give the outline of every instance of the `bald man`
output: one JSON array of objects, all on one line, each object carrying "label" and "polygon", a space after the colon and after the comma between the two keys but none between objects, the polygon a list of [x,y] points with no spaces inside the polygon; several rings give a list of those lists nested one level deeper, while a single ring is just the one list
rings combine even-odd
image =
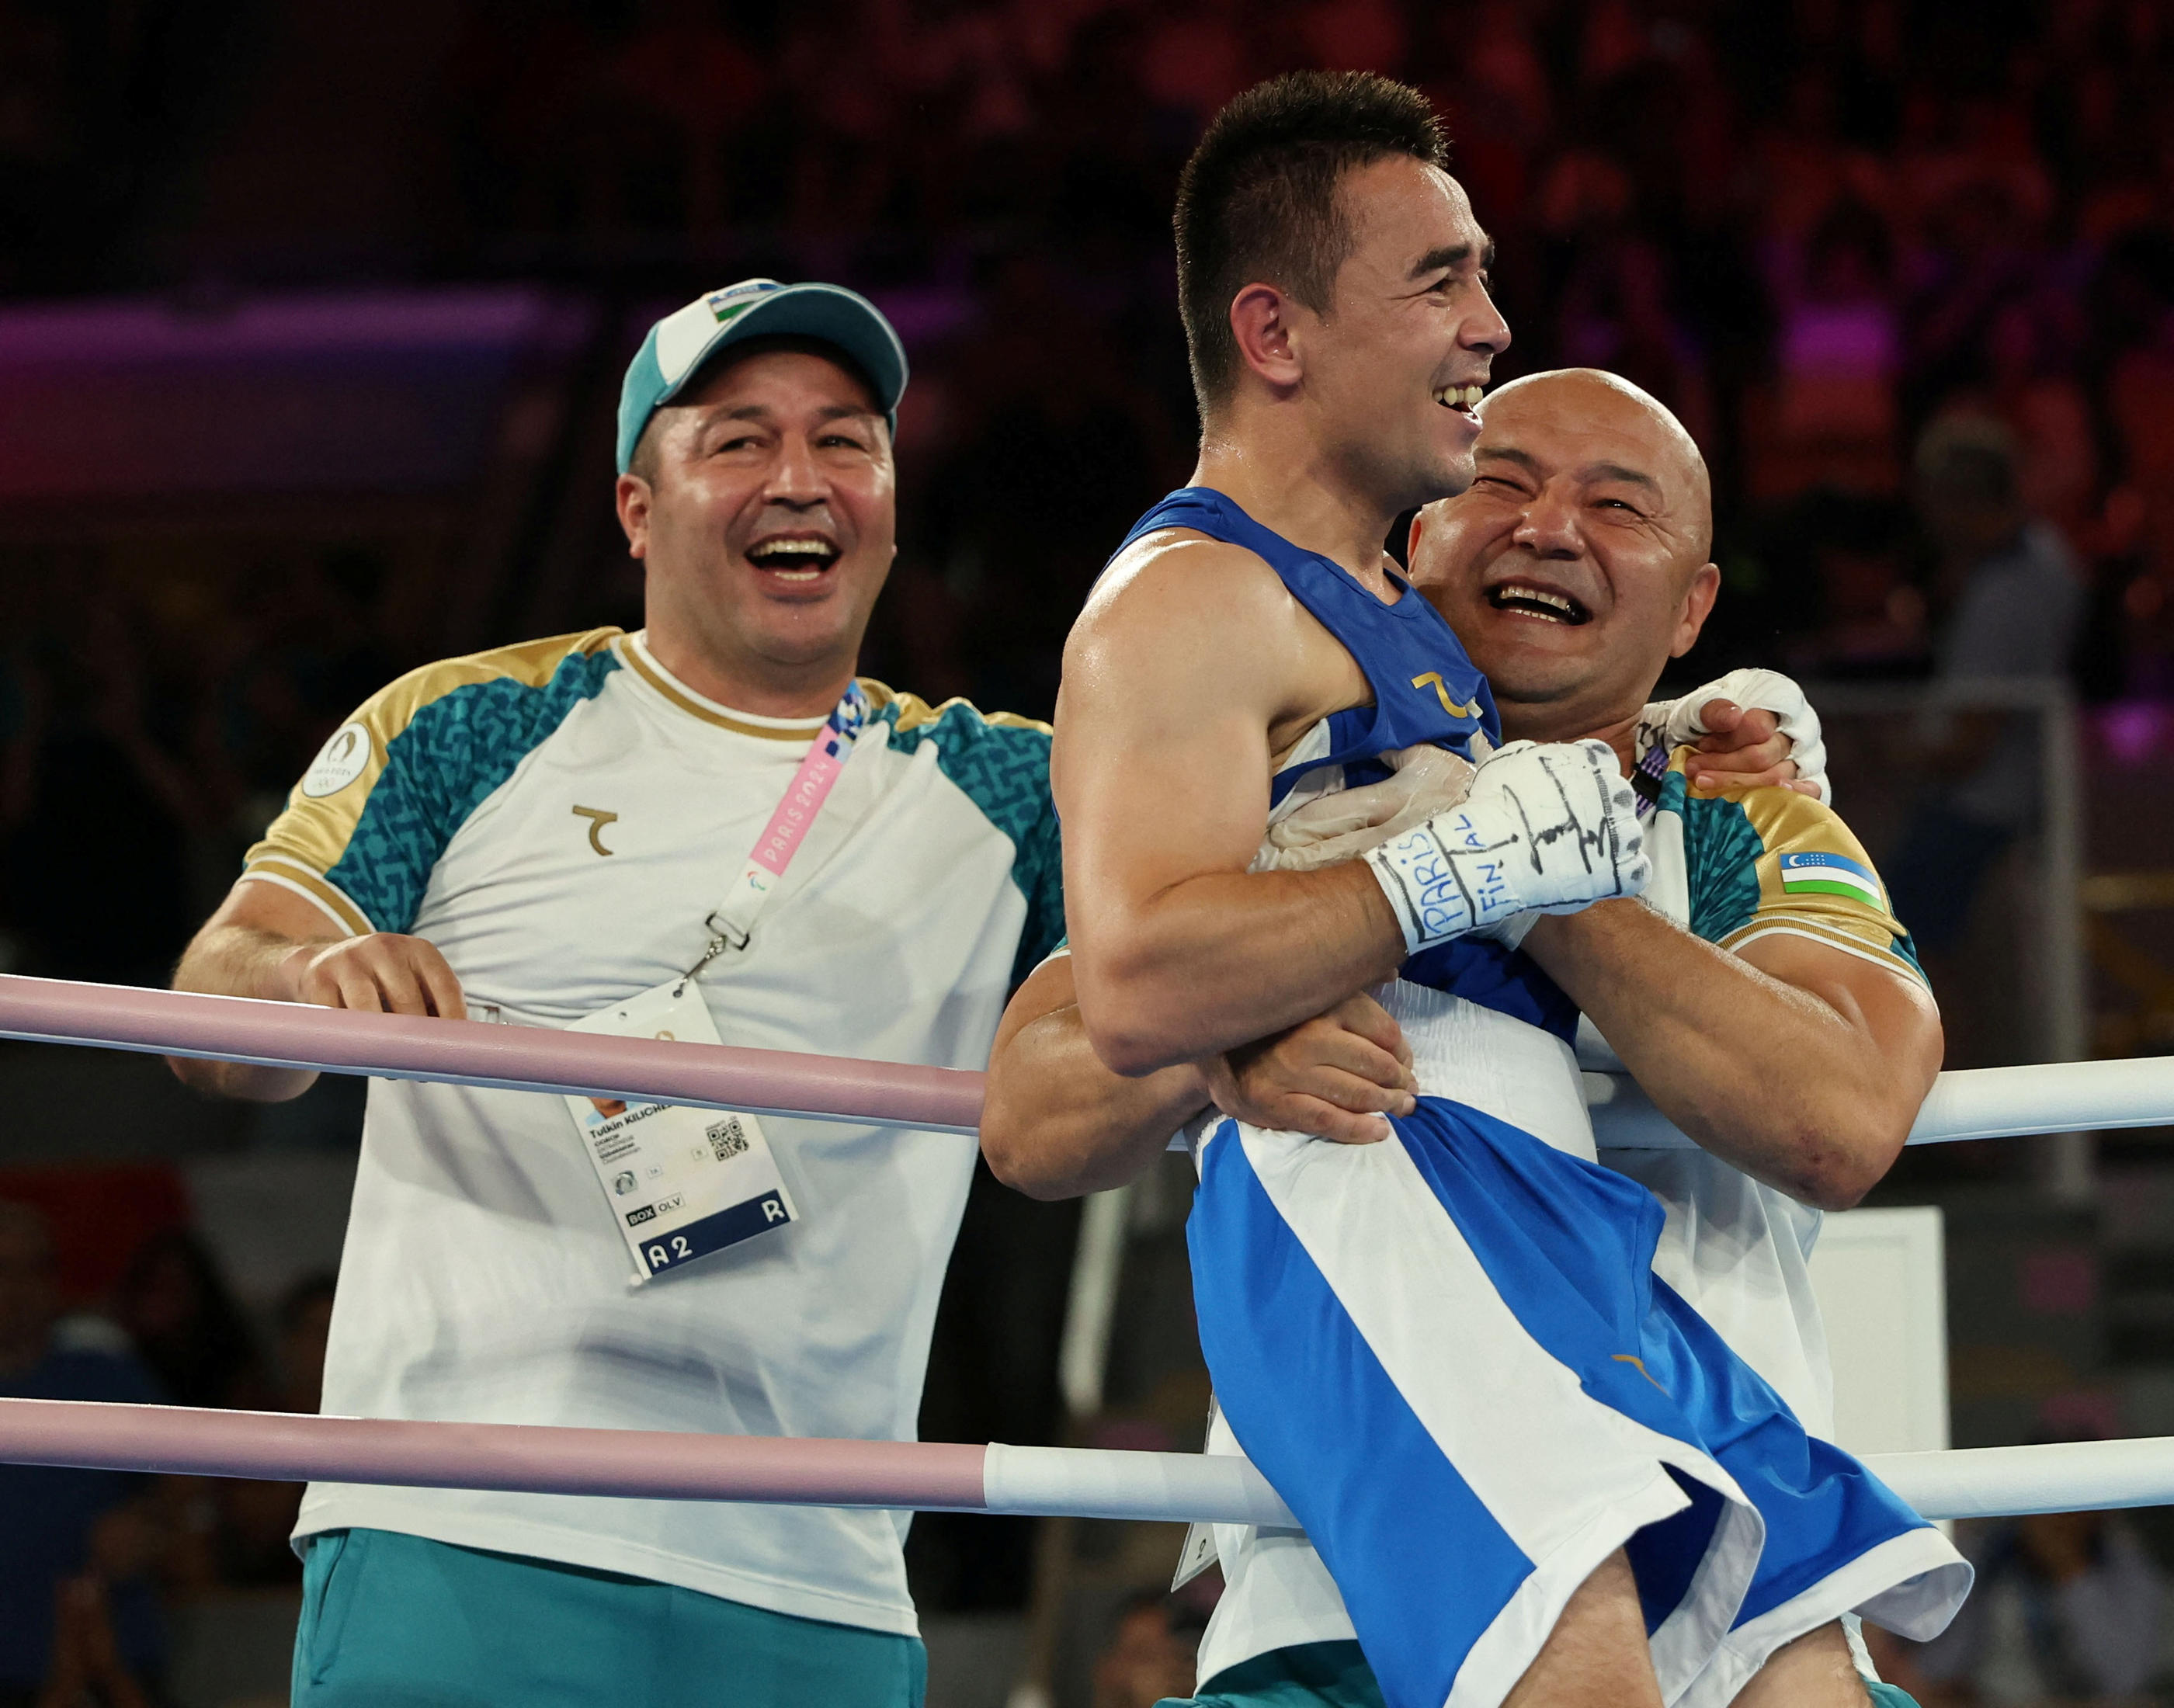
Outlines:
[{"label": "bald man", "polygon": [[[1679,781],[1695,754],[1641,736],[1639,711],[1661,669],[1693,644],[1717,592],[1706,470],[1694,442],[1663,405],[1618,376],[1579,369],[1514,381],[1488,400],[1471,489],[1423,512],[1414,531],[1414,580],[1447,619],[1494,689],[1507,733],[1555,742],[1571,732],[1605,738],[1645,787],[1657,875],[1641,905],[1608,904],[1537,923],[1523,944],[1674,1121],[1714,1157],[1807,1204],[1837,1209],[1854,1204],[1890,1168],[1939,1069],[1943,1046],[1938,1013],[1910,946],[1858,845],[1830,808],[1787,790],[1765,789],[1706,799]],[[1753,852],[1759,886],[1720,890],[1714,870],[1735,864],[1722,846]]]},{"label": "bald man", "polygon": [[[1489,678],[1511,738],[1606,741],[1641,787],[1655,876],[1646,902],[1608,902],[1533,925],[1509,976],[1574,999],[1672,1119],[1707,1149],[1642,1157],[1628,1170],[1658,1192],[1667,1220],[1648,1258],[1663,1295],[1691,1301],[1692,1333],[1718,1329],[1816,1433],[1828,1425],[1823,1352],[1802,1267],[1819,1209],[1852,1203],[1890,1163],[1939,1064],[1938,1016],[1861,849],[1818,800],[1778,786],[1713,794],[1689,786],[1698,754],[1640,722],[1660,669],[1695,640],[1717,592],[1706,469],[1688,435],[1658,403],[1613,376],[1577,370],[1513,383],[1484,402],[1471,488],[1425,511],[1414,532],[1414,576]],[[1712,1657],[1674,1700],[1702,1703],[1863,1704],[1866,1698],[1836,1618],[1858,1608],[1912,1634],[1943,1625],[1967,1583],[1967,1570],[1933,1531],[1898,1518],[1861,1470],[1770,1418],[1747,1430],[1782,1446],[1771,1485],[1753,1492],[1767,1527],[1757,1570]],[[1151,1154],[1147,1089],[1101,1072],[1073,1034],[1062,962],[1051,962],[1018,996],[1000,1033],[983,1142],[1000,1175],[1031,1191]],[[1204,1701],[1368,1703],[1382,1700],[1333,1584],[1307,1541],[1229,1528],[1215,1536],[1229,1587],[1202,1650]],[[1374,997],[1357,993],[1321,1019],[1199,1070],[1215,1102],[1194,1133],[1230,1116],[1366,1143],[1416,1105],[1410,1049]],[[1325,847],[1349,858],[1366,844],[1354,820],[1420,810],[1404,774],[1322,802]],[[1468,1099],[1484,1064],[1442,1060],[1430,1090]],[[1264,857],[1305,849],[1310,808],[1273,830]],[[1652,1632],[1657,1665],[1681,1631]],[[1340,1581],[1367,1566],[1330,1555]],[[1402,1269],[1405,1253],[1382,1250],[1376,1262]],[[1561,1097],[1576,1096],[1575,1070],[1562,1071]]]},{"label": "bald man", "polygon": [[[1570,729],[1607,738],[1645,786],[1657,876],[1641,907],[1605,905],[1537,925],[1524,947],[1583,1011],[1582,1054],[1618,1054],[1701,1152],[1626,1153],[1613,1158],[1672,1207],[1661,1270],[1817,1428],[1825,1429],[1832,1407],[1815,1313],[1802,1271],[1820,1208],[1847,1208],[1890,1167],[1941,1060],[1939,1019],[1906,937],[1859,846],[1831,809],[1775,789],[1710,793],[1679,780],[1692,756],[1638,730],[1636,704],[1663,664],[1690,644],[1715,594],[1706,470],[1696,447],[1666,409],[1619,377],[1583,370],[1532,376],[1490,398],[1470,489],[1427,511],[1415,527],[1414,575],[1491,682],[1508,731],[1547,741]],[[1777,1248],[1757,1264],[1757,1293],[1787,1297],[1797,1314],[1790,1323],[1755,1324],[1745,1313],[1754,1283],[1740,1262],[1719,1286],[1675,1240],[1677,1224],[1760,1230]]]}]

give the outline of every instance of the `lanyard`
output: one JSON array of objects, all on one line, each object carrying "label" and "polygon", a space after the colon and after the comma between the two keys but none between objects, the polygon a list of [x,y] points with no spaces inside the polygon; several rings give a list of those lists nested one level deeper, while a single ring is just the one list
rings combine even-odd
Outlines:
[{"label": "lanyard", "polygon": [[705,918],[711,936],[700,958],[683,974],[674,996],[722,952],[745,949],[755,923],[841,773],[852,744],[869,718],[870,706],[857,682],[851,684],[817,735],[726,899]]}]

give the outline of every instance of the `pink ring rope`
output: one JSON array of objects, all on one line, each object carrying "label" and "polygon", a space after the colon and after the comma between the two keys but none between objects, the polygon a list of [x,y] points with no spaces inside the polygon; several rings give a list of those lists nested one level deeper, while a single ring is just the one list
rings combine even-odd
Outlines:
[{"label": "pink ring rope", "polygon": [[[304,1478],[569,1494],[1292,1525],[1291,1516],[1250,1465],[1234,1457],[1008,1446],[745,1437],[483,1424],[360,1419],[0,1398],[0,1461],[291,1480]],[[743,1111],[975,1133],[982,1109],[982,1074],[930,1067],[351,1012],[247,999],[0,975],[0,1037],[527,1091],[617,1096]],[[1868,1457],[1866,1462],[1928,1516],[1944,1518],[2174,1503],[2174,1438]],[[2174,1060],[2161,1058],[1943,1073],[1912,1133],[1912,1143],[2160,1124],[2174,1116]],[[1621,1076],[1587,1076],[1593,1101],[1630,1103],[1619,1145],[1686,1145]]]},{"label": "pink ring rope", "polygon": [[[490,1424],[376,1420],[74,1402],[0,1399],[0,1462],[281,1480],[318,1480],[570,1494],[1254,1524],[1289,1529],[1296,1521],[1249,1462],[1226,1456],[910,1442],[771,1438]],[[1866,1456],[1863,1462],[1925,1516],[1940,1519],[2174,1504],[2174,1437],[2129,1440]]]},{"label": "pink ring rope", "polygon": [[[358,1013],[274,1002],[0,975],[0,1037],[506,1089],[630,1098],[730,1111],[975,1134],[980,1119],[984,1076],[976,1072],[776,1051],[566,1033],[554,1030]],[[1913,1143],[2160,1125],[2174,1119],[2174,1057],[1948,1072],[1940,1075],[1911,1134]],[[1603,1117],[1603,1149],[1674,1149],[1690,1145],[1625,1075],[1587,1074],[1587,1095]]]},{"label": "pink ring rope", "polygon": [[985,1448],[964,1445],[727,1436],[621,1430],[369,1419],[96,1403],[0,1400],[0,1457],[16,1462],[279,1480],[319,1480],[653,1499],[711,1500],[894,1507],[909,1495],[939,1509],[982,1510]]},{"label": "pink ring rope", "polygon": [[1225,1521],[1293,1528],[1296,1522],[1250,1463],[1229,1457],[875,1440],[758,1437],[495,1424],[380,1420],[80,1402],[0,1399],[0,1462],[279,1480],[316,1480],[562,1494],[1176,1520],[1198,1511]]},{"label": "pink ring rope", "polygon": [[0,975],[0,1038],[109,1046],[128,1051],[509,1089],[632,1098],[739,1111],[973,1133],[978,1130],[984,1076],[979,1073],[765,1050],[567,1033],[554,1030],[343,1011],[295,1003]]}]

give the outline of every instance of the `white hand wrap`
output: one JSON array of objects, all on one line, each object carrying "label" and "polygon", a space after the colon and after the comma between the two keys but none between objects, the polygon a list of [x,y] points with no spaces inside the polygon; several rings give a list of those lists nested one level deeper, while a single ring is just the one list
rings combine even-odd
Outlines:
[{"label": "white hand wrap", "polygon": [[1609,744],[1590,739],[1567,744],[1509,743],[1478,768],[1466,800],[1363,856],[1398,916],[1409,952],[1416,952],[1529,911],[1574,912],[1600,899],[1636,895],[1651,877],[1632,792]]},{"label": "white hand wrap", "polygon": [[1476,757],[1470,762],[1442,748],[1425,743],[1386,755],[1393,774],[1386,781],[1320,796],[1270,825],[1248,869],[1301,871],[1350,860],[1462,802],[1468,792],[1476,765],[1488,752],[1484,736],[1475,732],[1470,740]]},{"label": "white hand wrap", "polygon": [[1640,714],[1639,732],[1641,749],[1650,742],[1663,743],[1671,750],[1707,733],[1701,716],[1703,707],[1717,699],[1729,700],[1746,710],[1764,710],[1776,716],[1779,732],[1790,742],[1790,757],[1797,765],[1798,781],[1817,784],[1821,801],[1832,804],[1832,787],[1826,773],[1827,755],[1820,718],[1799,685],[1786,674],[1762,668],[1739,668],[1672,701],[1649,703]]}]

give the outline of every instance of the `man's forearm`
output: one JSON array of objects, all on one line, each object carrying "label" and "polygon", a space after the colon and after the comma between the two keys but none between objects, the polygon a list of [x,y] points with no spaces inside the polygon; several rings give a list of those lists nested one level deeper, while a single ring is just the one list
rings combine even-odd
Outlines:
[{"label": "man's forearm", "polygon": [[1046,1199],[1071,1197],[1126,1184],[1153,1164],[1177,1129],[1210,1102],[1206,1075],[1192,1063],[1182,1063],[1138,1078],[1114,1075],[1095,1052],[1076,1006],[1068,1005],[1036,1019],[1001,1042],[992,1062],[981,1132],[983,1151],[998,1178],[1030,1197]]},{"label": "man's forearm", "polygon": [[1120,1074],[1141,1075],[1222,1054],[1322,1013],[1355,993],[1393,976],[1406,953],[1402,927],[1369,867],[1354,861],[1312,871],[1209,874],[1187,879],[1139,908],[1134,918],[1100,929],[1090,921],[1074,934],[1076,975],[1087,1037],[1102,1060]]},{"label": "man's forearm", "polygon": [[[313,1004],[352,1011],[465,1018],[465,1002],[457,976],[436,947],[421,937],[389,932],[344,933],[310,900],[279,886],[244,877],[186,950],[174,979],[176,989]],[[176,1074],[196,1089],[252,1100],[279,1100],[299,1095],[316,1078],[313,1071],[198,1062],[169,1058]]]},{"label": "man's forearm", "polygon": [[[284,1001],[298,1001],[291,971],[294,956],[306,946],[285,936],[238,924],[212,924],[201,932],[185,951],[172,981],[176,990]],[[314,1071],[168,1057],[169,1064],[182,1082],[200,1091],[251,1101],[282,1102],[301,1094],[317,1077]]]},{"label": "man's forearm", "polygon": [[1915,1008],[1896,979],[1868,969],[1895,990],[1878,1027],[1845,1000],[1841,1006],[1694,937],[1639,902],[1603,902],[1578,915],[1539,920],[1524,946],[1595,1024],[1663,1113],[1702,1147],[1768,1184],[1824,1208],[1853,1203],[1893,1161],[1939,1066],[1939,1029],[1928,1004]]},{"label": "man's forearm", "polygon": [[[299,950],[308,946],[296,939],[256,927],[235,924],[209,925],[190,943],[176,970],[172,986],[176,990],[284,1001],[298,1000],[289,964]],[[334,940],[328,932],[325,941]]]}]

